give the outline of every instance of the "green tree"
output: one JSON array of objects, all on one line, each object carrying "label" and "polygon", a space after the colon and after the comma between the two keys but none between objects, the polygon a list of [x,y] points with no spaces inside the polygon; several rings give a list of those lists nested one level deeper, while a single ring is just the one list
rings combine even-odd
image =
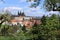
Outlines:
[{"label": "green tree", "polygon": [[41,0],[27,0],[27,2],[33,2],[31,1],[35,2],[29,6],[31,7],[35,7],[35,9],[38,5],[39,6]]},{"label": "green tree", "polygon": [[55,11],[60,11],[60,1],[58,0],[45,0],[45,4],[44,4],[47,10],[52,11],[50,10]]},{"label": "green tree", "polygon": [[[44,0],[44,5],[47,10],[49,11],[53,10],[51,11],[60,11],[60,1],[58,0]],[[32,1],[36,3],[31,4],[31,7],[35,7],[36,9],[37,5],[38,7],[41,2],[40,1],[42,0],[28,0],[28,2],[32,2]]]},{"label": "green tree", "polygon": [[44,14],[41,19],[43,25],[47,24],[46,23],[46,16]]},{"label": "green tree", "polygon": [[0,28],[1,32],[1,33],[3,36],[7,36],[8,35],[8,31],[9,27],[10,26],[4,25]]},{"label": "green tree", "polygon": [[5,12],[5,13],[0,15],[0,22],[1,20],[0,26],[1,28],[1,24],[4,22],[9,21],[15,17],[12,17],[11,12],[10,14]]}]

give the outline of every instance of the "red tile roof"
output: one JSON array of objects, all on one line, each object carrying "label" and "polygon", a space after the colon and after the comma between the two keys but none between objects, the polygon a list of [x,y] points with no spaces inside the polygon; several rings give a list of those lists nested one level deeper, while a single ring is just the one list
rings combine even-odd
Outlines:
[{"label": "red tile roof", "polygon": [[11,20],[11,22],[19,22],[19,20]]}]

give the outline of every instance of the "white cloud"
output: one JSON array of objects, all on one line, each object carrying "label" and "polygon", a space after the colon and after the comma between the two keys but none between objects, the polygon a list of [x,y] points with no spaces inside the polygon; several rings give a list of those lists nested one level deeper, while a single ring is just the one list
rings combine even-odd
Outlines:
[{"label": "white cloud", "polygon": [[27,15],[32,16],[30,15],[35,16],[41,16],[45,13],[42,11],[41,10],[39,6],[36,8],[32,8],[26,7],[26,10],[24,10],[26,14]]},{"label": "white cloud", "polygon": [[21,2],[26,2],[26,0],[18,0]]},{"label": "white cloud", "polygon": [[5,0],[0,0],[0,4],[1,4],[5,3]]},{"label": "white cloud", "polygon": [[46,13],[55,14],[59,14],[59,12],[57,11],[51,11]]},{"label": "white cloud", "polygon": [[1,2],[0,0],[0,4],[3,4],[2,0]]},{"label": "white cloud", "polygon": [[8,10],[13,12],[11,13],[15,14],[14,13],[18,14],[17,13],[16,11],[15,12],[13,11],[11,10],[20,10],[23,11],[23,9],[26,14],[27,15],[38,16],[40,16],[44,14],[45,13],[41,11],[40,8],[40,7],[35,8],[23,7],[25,8],[20,7],[12,6],[10,7],[6,7],[5,6],[4,11]]},{"label": "white cloud", "polygon": [[18,7],[6,7],[5,6],[4,11],[9,10],[22,10],[22,8]]},{"label": "white cloud", "polygon": [[29,12],[30,11],[31,12],[36,11],[40,11],[40,7],[34,8],[25,7],[26,10],[24,10]]},{"label": "white cloud", "polygon": [[4,7],[3,10],[4,12],[8,11],[12,13],[12,14],[16,14],[17,16],[17,11],[21,11],[24,10],[20,7],[12,6],[10,7]]},{"label": "white cloud", "polygon": [[47,15],[51,16],[53,14],[59,14],[59,12],[57,11],[50,11],[48,12],[45,13],[46,17]]}]

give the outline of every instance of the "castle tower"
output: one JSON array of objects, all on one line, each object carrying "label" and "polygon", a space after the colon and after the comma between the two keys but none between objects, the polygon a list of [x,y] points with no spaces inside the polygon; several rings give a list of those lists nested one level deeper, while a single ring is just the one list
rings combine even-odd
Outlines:
[{"label": "castle tower", "polygon": [[24,12],[19,11],[21,12],[19,12],[18,10],[18,16],[25,16]]},{"label": "castle tower", "polygon": [[25,16],[24,12],[22,12],[21,16]]}]

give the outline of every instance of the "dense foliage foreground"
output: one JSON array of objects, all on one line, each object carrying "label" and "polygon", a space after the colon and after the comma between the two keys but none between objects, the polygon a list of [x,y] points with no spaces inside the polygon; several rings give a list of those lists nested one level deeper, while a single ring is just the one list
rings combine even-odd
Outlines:
[{"label": "dense foliage foreground", "polygon": [[[36,25],[36,24],[31,28],[29,30],[25,30],[27,29],[23,26],[23,27],[18,26],[20,25],[15,26],[11,26],[5,25],[0,24],[0,40],[60,40],[60,16],[58,15],[53,14],[52,16],[48,17],[49,16],[44,16],[41,18],[42,24],[40,25]],[[9,18],[5,19],[6,20]],[[5,15],[5,17],[6,17],[6,16]]]}]

